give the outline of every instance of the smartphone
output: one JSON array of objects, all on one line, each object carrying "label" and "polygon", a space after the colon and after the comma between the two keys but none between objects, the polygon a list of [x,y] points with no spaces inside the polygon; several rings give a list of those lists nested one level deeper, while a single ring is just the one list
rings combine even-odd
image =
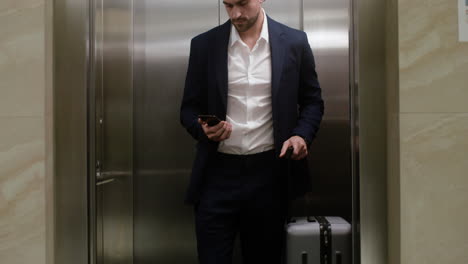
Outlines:
[{"label": "smartphone", "polygon": [[218,124],[218,123],[222,121],[215,115],[201,115],[197,116],[204,122],[205,122],[209,125],[207,126],[214,126]]}]

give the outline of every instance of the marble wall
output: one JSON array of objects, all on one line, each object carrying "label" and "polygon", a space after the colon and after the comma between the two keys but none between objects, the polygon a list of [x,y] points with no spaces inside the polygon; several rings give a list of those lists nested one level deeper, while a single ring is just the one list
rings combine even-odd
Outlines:
[{"label": "marble wall", "polygon": [[426,263],[424,264],[449,264],[468,263],[468,229],[463,227],[468,221],[468,43],[458,43],[457,1],[449,0],[398,0],[399,75],[399,137],[400,152],[401,244],[401,264]]},{"label": "marble wall", "polygon": [[0,0],[0,141],[0,262],[11,264],[38,263],[45,263],[46,246],[45,239],[45,126],[44,99],[45,95],[44,14],[44,0]]},{"label": "marble wall", "polygon": [[468,113],[406,113],[401,116],[401,214],[402,219],[401,232],[401,250],[402,264],[418,263],[437,264],[449,264],[468,263],[468,229],[464,228],[468,220]]}]

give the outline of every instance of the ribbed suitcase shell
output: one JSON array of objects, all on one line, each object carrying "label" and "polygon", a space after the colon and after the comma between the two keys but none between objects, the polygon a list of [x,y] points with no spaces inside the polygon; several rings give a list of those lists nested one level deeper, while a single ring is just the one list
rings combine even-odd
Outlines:
[{"label": "ribbed suitcase shell", "polygon": [[[347,221],[340,217],[325,217],[330,224],[331,230],[331,261],[325,257],[321,257],[321,240],[320,225],[315,217],[293,217],[286,225],[287,238],[286,253],[286,264],[351,264],[351,226]],[[337,258],[336,251],[340,255]],[[337,259],[341,259],[342,260],[337,262]]]}]

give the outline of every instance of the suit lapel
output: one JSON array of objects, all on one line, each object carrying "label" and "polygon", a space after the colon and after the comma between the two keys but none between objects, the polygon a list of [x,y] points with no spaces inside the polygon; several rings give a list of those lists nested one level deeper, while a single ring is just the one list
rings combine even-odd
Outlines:
[{"label": "suit lapel", "polygon": [[229,20],[221,26],[219,34],[216,34],[216,43],[215,47],[216,47],[215,65],[216,77],[219,91],[222,101],[225,110],[227,106],[228,68],[227,61],[227,54],[230,34],[231,24]]},{"label": "suit lapel", "polygon": [[268,18],[269,37],[270,43],[271,52],[272,74],[272,84],[271,82],[272,90],[272,98],[273,108],[275,108],[275,104],[278,92],[279,87],[279,83],[283,68],[284,57],[285,49],[284,45],[282,43],[283,37],[283,33],[276,22],[267,16]]}]

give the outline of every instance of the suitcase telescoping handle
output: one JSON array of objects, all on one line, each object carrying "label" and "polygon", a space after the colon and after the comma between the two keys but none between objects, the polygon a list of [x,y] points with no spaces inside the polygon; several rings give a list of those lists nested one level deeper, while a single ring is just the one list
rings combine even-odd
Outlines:
[{"label": "suitcase telescoping handle", "polygon": [[307,252],[303,251],[301,255],[301,260],[302,260],[301,264],[308,264],[308,256]]},{"label": "suitcase telescoping handle", "polygon": [[342,256],[341,251],[336,251],[335,254],[336,264],[342,264]]},{"label": "suitcase telescoping handle", "polygon": [[292,170],[291,157],[293,153],[294,149],[291,145],[287,150],[285,156],[287,164],[287,191],[286,197],[287,201],[287,222],[290,222],[292,218],[292,208],[291,210],[292,199],[290,198],[292,194]]}]

